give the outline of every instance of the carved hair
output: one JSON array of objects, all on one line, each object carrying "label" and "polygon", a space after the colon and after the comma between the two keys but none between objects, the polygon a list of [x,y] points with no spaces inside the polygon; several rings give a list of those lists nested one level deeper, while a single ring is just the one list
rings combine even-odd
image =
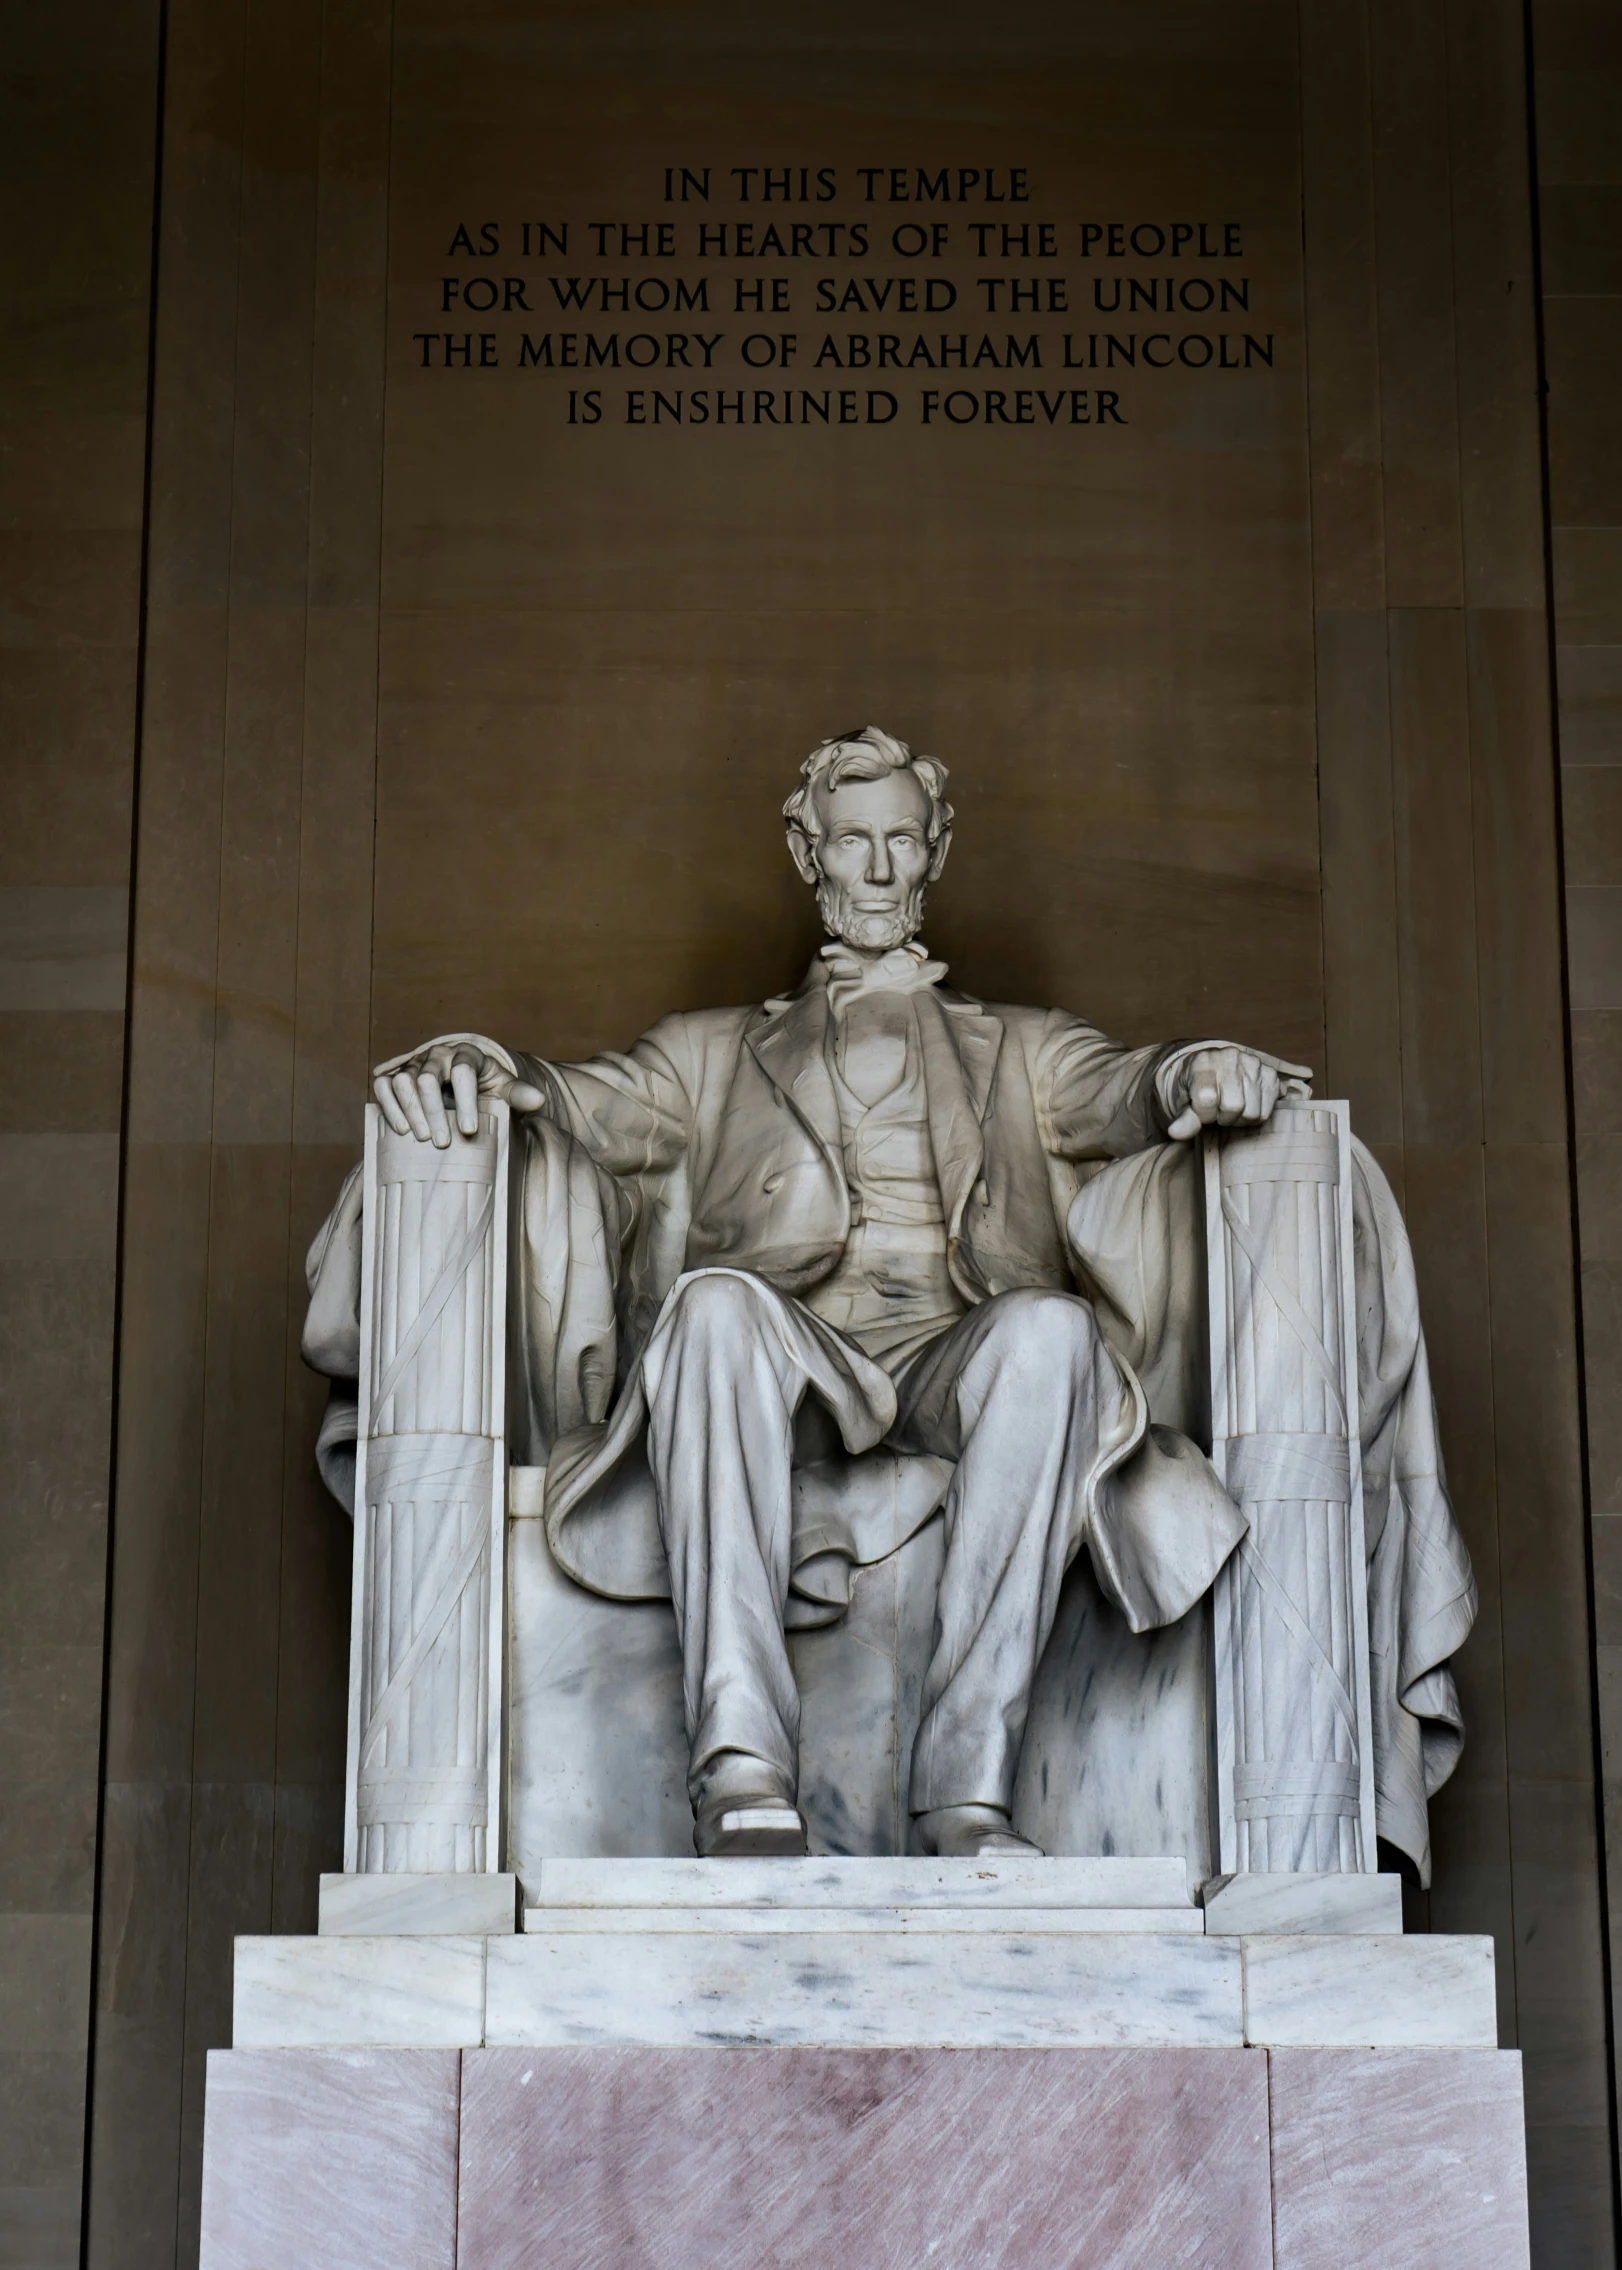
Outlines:
[{"label": "carved hair", "polygon": [[927,840],[933,847],[949,834],[954,814],[944,794],[948,768],[929,756],[914,757],[907,744],[872,725],[820,743],[801,764],[801,783],[783,804],[791,839],[798,832],[812,856],[825,830],[815,797],[819,787],[831,791],[847,780],[876,781],[895,771],[912,770],[929,796]]}]

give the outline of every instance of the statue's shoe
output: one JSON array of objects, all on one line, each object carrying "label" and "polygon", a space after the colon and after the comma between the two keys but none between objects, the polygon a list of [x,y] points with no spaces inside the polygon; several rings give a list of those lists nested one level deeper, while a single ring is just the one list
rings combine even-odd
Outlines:
[{"label": "statue's shoe", "polygon": [[695,1808],[694,1848],[700,1858],[801,1857],[807,1852],[807,1826],[791,1795],[772,1767],[739,1753],[724,1753],[711,1769]]},{"label": "statue's shoe", "polygon": [[988,1805],[967,1804],[939,1809],[916,1817],[917,1836],[924,1853],[937,1857],[991,1858],[1041,1855],[1041,1848],[1014,1832],[1008,1813]]},{"label": "statue's shoe", "polygon": [[797,1808],[775,1801],[750,1804],[730,1804],[708,1825],[701,1822],[695,1825],[695,1847],[702,1858],[789,1857],[804,1856],[807,1850],[807,1828]]}]

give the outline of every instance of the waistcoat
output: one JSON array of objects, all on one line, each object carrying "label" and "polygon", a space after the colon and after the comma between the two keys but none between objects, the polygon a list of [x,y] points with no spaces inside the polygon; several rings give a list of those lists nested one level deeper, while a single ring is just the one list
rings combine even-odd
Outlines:
[{"label": "waistcoat", "polygon": [[851,1203],[851,1234],[838,1268],[804,1297],[812,1311],[859,1344],[871,1356],[892,1369],[963,1314],[966,1305],[951,1280],[946,1257],[946,1222],[930,1136],[921,1049],[911,1004],[902,1019],[904,1062],[894,1085],[871,1102],[863,1102],[841,1073],[834,1032],[830,1031],[830,1066],[839,1107],[842,1156]]}]

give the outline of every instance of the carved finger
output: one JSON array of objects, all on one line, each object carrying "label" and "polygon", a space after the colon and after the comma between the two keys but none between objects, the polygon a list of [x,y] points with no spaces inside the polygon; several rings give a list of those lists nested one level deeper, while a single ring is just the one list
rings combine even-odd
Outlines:
[{"label": "carved finger", "polygon": [[1177,1141],[1187,1141],[1200,1131],[1202,1123],[1197,1112],[1191,1108],[1186,1108],[1168,1127],[1168,1138]]},{"label": "carved finger", "polygon": [[402,1070],[393,1075],[393,1090],[408,1120],[411,1132],[419,1141],[431,1141],[431,1133],[416,1082],[408,1071]]},{"label": "carved finger", "polygon": [[1242,1119],[1245,1113],[1245,1091],[1243,1078],[1237,1060],[1231,1057],[1223,1065],[1220,1086],[1220,1099],[1218,1118],[1220,1124],[1231,1125]]},{"label": "carved finger", "polygon": [[1250,1124],[1260,1123],[1266,1116],[1262,1095],[1262,1068],[1252,1060],[1244,1065],[1242,1076],[1243,1106],[1243,1117]]},{"label": "carved finger", "polygon": [[1264,1064],[1260,1067],[1257,1084],[1258,1090],[1258,1120],[1270,1119],[1279,1099],[1280,1089],[1279,1077],[1272,1067]]},{"label": "carved finger", "polygon": [[455,1102],[457,1125],[463,1136],[472,1137],[478,1133],[478,1108],[479,1082],[478,1069],[465,1054],[457,1057],[450,1068],[450,1082]]},{"label": "carved finger", "polygon": [[507,1099],[511,1110],[520,1113],[531,1113],[541,1109],[545,1100],[542,1091],[526,1081],[514,1081],[509,1089]]},{"label": "carved finger", "polygon": [[390,1079],[381,1074],[373,1079],[373,1095],[391,1130],[400,1135],[408,1134],[411,1130],[405,1113],[396,1097]]},{"label": "carved finger", "polygon": [[1189,1082],[1189,1105],[1202,1123],[1210,1123],[1218,1117],[1221,1101],[1221,1082],[1215,1068],[1207,1062],[1200,1065]]},{"label": "carved finger", "polygon": [[435,1147],[443,1149],[450,1147],[451,1137],[450,1125],[445,1109],[442,1082],[435,1073],[425,1069],[418,1073],[417,1086]]}]

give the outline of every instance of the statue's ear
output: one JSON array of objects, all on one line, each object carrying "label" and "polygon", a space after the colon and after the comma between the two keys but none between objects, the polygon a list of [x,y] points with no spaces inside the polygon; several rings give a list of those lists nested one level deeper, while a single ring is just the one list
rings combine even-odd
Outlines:
[{"label": "statue's ear", "polygon": [[821,878],[814,842],[798,824],[791,824],[786,831],[786,838],[791,857],[800,876],[807,885],[816,887]]},{"label": "statue's ear", "polygon": [[927,882],[932,883],[937,880],[944,866],[951,842],[951,829],[949,825],[944,829],[931,848],[931,855],[927,875]]}]

